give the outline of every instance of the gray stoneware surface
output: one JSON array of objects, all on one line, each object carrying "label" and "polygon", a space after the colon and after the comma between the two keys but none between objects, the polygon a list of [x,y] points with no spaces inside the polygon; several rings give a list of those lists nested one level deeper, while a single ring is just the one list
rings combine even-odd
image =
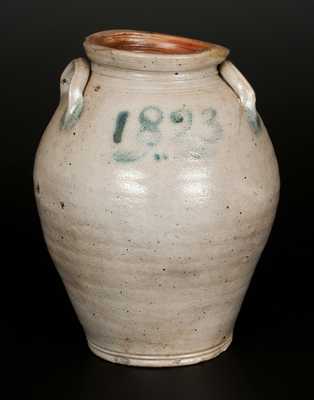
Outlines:
[{"label": "gray stoneware surface", "polygon": [[[223,47],[169,36],[130,31],[104,31],[87,38],[84,44],[89,60],[77,59],[70,63],[61,77],[61,98],[60,103],[43,135],[37,152],[34,171],[35,194],[44,235],[48,249],[86,334],[89,347],[97,355],[107,360],[123,364],[154,367],[187,365],[214,358],[231,344],[234,325],[255,267],[268,238],[274,218],[279,195],[279,178],[277,162],[271,142],[265,127],[255,108],[255,95],[250,85],[230,61],[224,61],[229,52]],[[158,49],[113,48],[120,36],[126,41],[134,38],[142,43],[153,40]]]}]

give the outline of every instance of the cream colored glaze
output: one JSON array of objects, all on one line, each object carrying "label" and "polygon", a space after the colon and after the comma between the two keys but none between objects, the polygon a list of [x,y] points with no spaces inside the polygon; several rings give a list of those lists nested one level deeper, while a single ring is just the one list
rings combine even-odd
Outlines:
[{"label": "cream colored glaze", "polygon": [[[91,350],[106,360],[131,365],[160,367],[193,364],[216,356],[230,345],[235,321],[257,262],[266,243],[274,219],[279,193],[279,178],[277,162],[269,136],[255,109],[255,98],[252,88],[231,63],[223,64],[221,71],[228,83],[218,74],[217,67],[229,52],[219,46],[202,51],[182,54],[166,54],[119,50],[95,44],[88,38],[85,43],[92,71],[88,79],[86,63],[79,59],[69,66],[61,78],[62,94],[61,101],[44,134],[37,152],[34,173],[35,194],[46,243],[84,330]],[[107,36],[117,31],[106,31]]]}]

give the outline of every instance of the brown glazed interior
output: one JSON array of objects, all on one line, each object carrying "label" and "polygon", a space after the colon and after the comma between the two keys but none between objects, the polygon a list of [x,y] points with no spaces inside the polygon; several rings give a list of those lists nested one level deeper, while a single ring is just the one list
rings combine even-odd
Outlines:
[{"label": "brown glazed interior", "polygon": [[216,47],[221,47],[214,44],[209,43],[193,39],[182,37],[163,34],[138,31],[106,31],[95,34],[88,37],[87,41],[91,44],[99,46],[108,47],[114,49],[143,53],[166,54],[177,55],[185,55],[199,53],[210,50]]}]

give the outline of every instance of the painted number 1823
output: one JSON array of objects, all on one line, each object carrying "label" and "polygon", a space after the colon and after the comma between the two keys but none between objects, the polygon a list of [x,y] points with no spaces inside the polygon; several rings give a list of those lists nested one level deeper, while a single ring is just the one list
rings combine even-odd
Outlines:
[{"label": "painted number 1823", "polygon": [[[145,150],[137,152],[131,151],[125,151],[117,150],[113,155],[114,161],[125,162],[136,161],[149,153],[156,145],[160,143],[162,139],[161,124],[167,119],[172,126],[172,132],[174,136],[181,144],[185,142],[186,146],[189,141],[192,148],[194,144],[198,148],[203,148],[207,145],[213,144],[221,140],[223,131],[217,117],[217,111],[211,107],[206,108],[200,111],[200,115],[201,121],[204,126],[205,135],[200,136],[191,143],[188,134],[192,127],[193,119],[193,114],[185,105],[166,114],[159,107],[153,106],[147,106],[138,114],[138,126],[136,134],[136,139],[139,144],[145,145]],[[130,115],[129,111],[120,111],[116,118],[113,139],[114,143],[119,144],[123,142],[123,135]],[[157,160],[162,159],[157,152],[153,157]],[[166,156],[161,157],[166,159]]]}]

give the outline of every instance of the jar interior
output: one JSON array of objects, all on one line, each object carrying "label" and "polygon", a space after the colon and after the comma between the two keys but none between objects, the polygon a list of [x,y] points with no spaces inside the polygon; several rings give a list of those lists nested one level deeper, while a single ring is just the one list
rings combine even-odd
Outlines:
[{"label": "jar interior", "polygon": [[194,39],[187,38],[163,34],[135,31],[120,31],[116,32],[111,32],[109,35],[106,31],[99,34],[93,35],[89,38],[91,44],[112,48],[113,49],[129,51],[140,53],[169,54],[176,55],[185,54],[185,55],[203,52],[211,49],[212,44]]}]

